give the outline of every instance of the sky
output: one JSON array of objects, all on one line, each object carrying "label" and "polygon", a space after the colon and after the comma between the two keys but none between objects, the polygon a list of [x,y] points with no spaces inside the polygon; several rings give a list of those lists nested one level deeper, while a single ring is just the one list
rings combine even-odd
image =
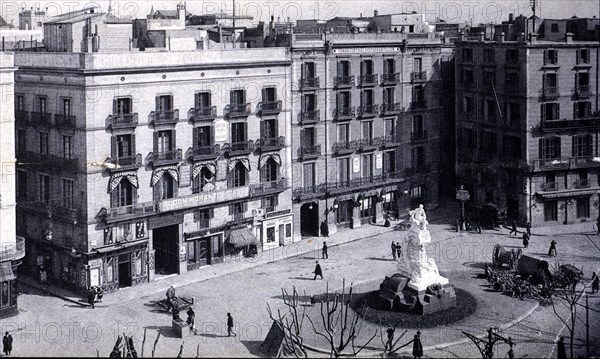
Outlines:
[{"label": "sky", "polygon": [[[380,14],[417,11],[425,13],[427,22],[442,19],[448,22],[487,23],[498,23],[508,19],[508,14],[513,13],[515,17],[519,15],[532,15],[531,0],[503,0],[487,1],[465,0],[423,0],[405,1],[383,0],[299,0],[291,1],[269,0],[235,0],[236,14],[250,15],[257,20],[268,21],[271,15],[283,21],[288,18],[291,20],[316,18],[326,20],[336,16],[371,16],[376,9]],[[108,8],[108,0],[90,1],[73,1],[69,0],[57,1],[23,1],[1,0],[0,5],[0,14],[9,23],[14,19],[14,24],[18,26],[18,14],[21,8],[47,8],[47,17],[96,5],[104,11]],[[592,17],[600,17],[600,0],[537,0],[536,15],[547,18]],[[113,0],[112,5],[116,16],[142,18],[152,9],[174,10],[180,0],[155,1],[143,0]],[[187,0],[186,4],[187,10],[193,14],[232,13],[234,0]]]}]

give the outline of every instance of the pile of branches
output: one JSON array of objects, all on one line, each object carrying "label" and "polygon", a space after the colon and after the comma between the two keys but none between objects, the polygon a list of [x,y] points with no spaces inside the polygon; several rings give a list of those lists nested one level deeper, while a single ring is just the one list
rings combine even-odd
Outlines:
[{"label": "pile of branches", "polygon": [[550,297],[552,291],[548,288],[540,288],[532,284],[517,274],[508,271],[496,270],[486,267],[486,278],[491,285],[492,288],[496,291],[506,293],[512,297],[522,299],[527,298],[531,299],[542,300]]}]

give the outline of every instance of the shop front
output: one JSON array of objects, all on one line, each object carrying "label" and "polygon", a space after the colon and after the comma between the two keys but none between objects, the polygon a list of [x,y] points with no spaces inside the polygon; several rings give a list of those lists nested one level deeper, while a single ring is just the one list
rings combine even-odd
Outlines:
[{"label": "shop front", "polygon": [[17,298],[18,294],[16,277],[13,271],[11,261],[0,262],[0,318],[4,318],[18,314],[17,303]]},{"label": "shop front", "polygon": [[290,209],[285,209],[266,213],[263,219],[257,220],[257,233],[260,240],[263,250],[265,250],[276,247],[288,245],[293,243],[293,235],[292,227],[293,217]]},{"label": "shop front", "polygon": [[223,238],[223,232],[213,234],[209,231],[203,231],[203,233],[188,234],[184,235],[187,255],[187,270],[193,270],[203,266],[211,265],[223,262],[224,253]]}]

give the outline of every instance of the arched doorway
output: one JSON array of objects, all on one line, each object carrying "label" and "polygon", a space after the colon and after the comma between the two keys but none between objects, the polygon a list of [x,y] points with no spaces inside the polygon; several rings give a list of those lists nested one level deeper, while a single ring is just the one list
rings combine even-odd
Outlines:
[{"label": "arched doorway", "polygon": [[319,215],[318,204],[313,202],[302,204],[301,211],[301,220],[300,224],[301,228],[301,234],[304,236],[319,236]]}]

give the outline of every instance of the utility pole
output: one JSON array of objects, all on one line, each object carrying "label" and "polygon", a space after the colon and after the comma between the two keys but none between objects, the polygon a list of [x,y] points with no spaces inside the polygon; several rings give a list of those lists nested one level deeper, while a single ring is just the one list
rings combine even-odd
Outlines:
[{"label": "utility pole", "polygon": [[233,4],[233,46],[234,50],[236,47],[236,24],[235,19],[236,21],[235,4],[235,0],[232,0]]},{"label": "utility pole", "polygon": [[586,314],[585,312],[586,320],[585,324],[586,330],[586,357],[589,357],[589,311],[588,297],[586,293],[586,301],[585,306]]}]

